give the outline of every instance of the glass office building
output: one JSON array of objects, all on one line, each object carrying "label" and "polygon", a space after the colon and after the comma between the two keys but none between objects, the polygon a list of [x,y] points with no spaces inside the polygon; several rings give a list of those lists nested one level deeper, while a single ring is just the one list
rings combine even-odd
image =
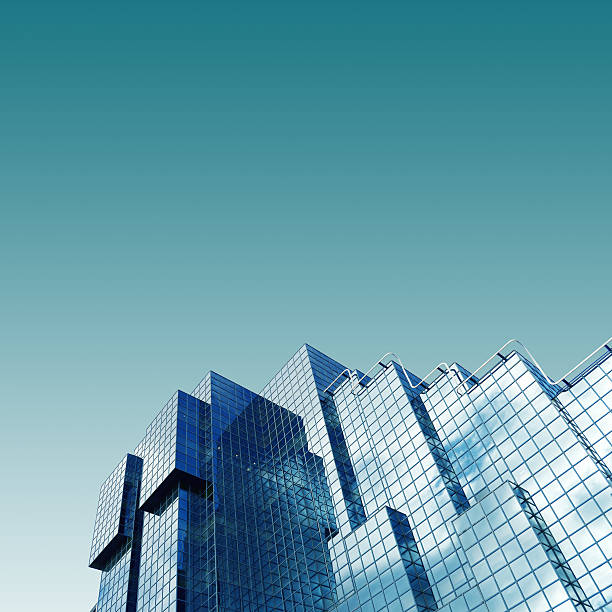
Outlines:
[{"label": "glass office building", "polygon": [[587,611],[612,610],[612,348],[606,346],[574,377],[553,384],[534,363],[515,350],[503,352],[475,377],[457,363],[440,369],[432,380],[423,381],[394,360],[382,361],[366,375],[348,368],[305,344],[258,394],[211,371],[191,394],[178,391],[158,413],[133,451],[126,454],[101,487],[89,565],[102,572],[96,612],[226,612],[479,611],[524,610]]}]

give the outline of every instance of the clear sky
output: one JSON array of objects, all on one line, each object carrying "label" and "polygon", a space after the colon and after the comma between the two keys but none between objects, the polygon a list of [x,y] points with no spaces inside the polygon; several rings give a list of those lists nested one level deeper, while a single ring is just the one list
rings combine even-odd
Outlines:
[{"label": "clear sky", "polygon": [[611,334],[612,2],[332,2],[40,1],[21,0],[4,5],[0,25],[0,354],[2,503],[0,507],[0,609],[84,612],[95,602],[99,573],[86,567],[99,485],[124,454],[139,442],[149,421],[178,387],[189,392],[210,368],[258,391],[304,341],[352,367],[366,368],[387,350],[398,352],[408,368],[422,375],[442,359],[476,367],[510,336],[524,340],[553,377],[562,374]]}]

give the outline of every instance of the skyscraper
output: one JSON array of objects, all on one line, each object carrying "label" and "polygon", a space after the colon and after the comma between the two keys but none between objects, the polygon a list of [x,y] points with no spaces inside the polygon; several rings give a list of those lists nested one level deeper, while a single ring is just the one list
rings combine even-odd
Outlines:
[{"label": "skyscraper", "polygon": [[605,345],[572,377],[552,382],[523,351],[503,350],[473,375],[458,364],[441,367],[425,381],[407,371],[398,358],[382,360],[366,374],[348,368],[305,344],[258,395],[211,371],[190,395],[179,390],[159,412],[132,453],[127,453],[101,487],[89,565],[102,571],[96,612],[305,611],[556,610],[612,610],[612,349]]}]

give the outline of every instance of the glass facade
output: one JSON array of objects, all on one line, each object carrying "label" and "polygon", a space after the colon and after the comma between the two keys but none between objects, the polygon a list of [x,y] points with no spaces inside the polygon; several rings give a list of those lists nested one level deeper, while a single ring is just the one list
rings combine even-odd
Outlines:
[{"label": "glass facade", "polygon": [[155,417],[139,445],[121,461],[101,487],[89,565],[101,572],[97,612],[296,611],[387,611],[612,610],[612,351],[608,349],[573,378],[553,385],[538,368],[516,351],[499,357],[501,361],[477,378],[456,363],[428,384],[394,361],[379,364],[378,373],[366,378],[305,344],[258,394],[211,371],[191,394],[178,391]]}]

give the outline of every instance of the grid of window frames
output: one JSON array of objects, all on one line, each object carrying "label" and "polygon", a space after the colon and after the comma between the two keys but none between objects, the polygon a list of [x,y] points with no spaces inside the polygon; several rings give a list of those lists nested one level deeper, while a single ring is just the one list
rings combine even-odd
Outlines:
[{"label": "grid of window frames", "polygon": [[142,459],[132,454],[127,454],[103,484],[100,491],[90,555],[90,567],[101,569],[107,566],[109,559],[116,556],[117,551],[129,543],[133,537],[139,537],[139,533],[134,533],[139,524],[135,526],[142,469]]},{"label": "grid of window frames", "polygon": [[101,486],[94,527],[90,558],[90,564],[97,558],[115,536],[119,533],[121,506],[125,473],[127,461],[127,455],[117,466]]},{"label": "grid of window frames", "polygon": [[100,612],[123,612],[126,610],[134,609],[133,602],[128,608],[128,601],[131,558],[131,546],[125,543],[110,559],[106,568],[102,571],[101,578],[97,610]]},{"label": "grid of window frames", "polygon": [[102,573],[97,609],[104,612],[289,611],[372,612],[485,610],[596,610],[612,607],[612,352],[599,358],[574,379],[552,387],[533,365],[514,352],[477,379],[458,364],[431,384],[411,387],[418,379],[392,361],[355,390],[344,366],[305,344],[258,395],[211,371],[191,395],[179,391],[158,414],[133,454],[124,459],[102,486],[92,545],[92,560]]},{"label": "grid of window frames", "polygon": [[[508,482],[514,482],[530,493],[531,499],[548,528],[591,605],[595,608],[609,603],[612,598],[612,528],[609,517],[612,508],[610,486],[605,475],[580,436],[569,426],[558,406],[566,401],[564,391],[557,395],[533,375],[533,367],[515,353],[495,368],[466,393],[457,392],[457,387],[443,377],[427,393],[424,400],[436,427],[446,441],[450,460],[465,480],[464,488],[469,498],[478,501],[490,491]],[[550,609],[558,609],[557,603],[545,599]],[[612,360],[608,360],[601,365],[609,372]],[[610,396],[605,394],[600,399],[609,406]]]}]

